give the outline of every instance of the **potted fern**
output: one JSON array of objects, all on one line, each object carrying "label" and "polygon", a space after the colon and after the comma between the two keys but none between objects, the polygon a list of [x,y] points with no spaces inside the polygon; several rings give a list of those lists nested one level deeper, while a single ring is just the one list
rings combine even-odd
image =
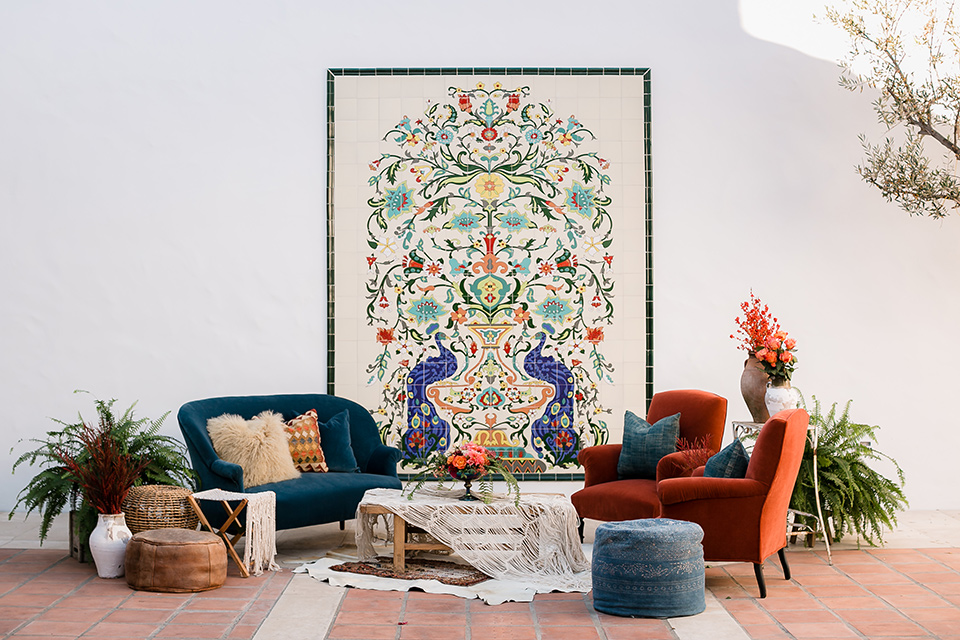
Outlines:
[{"label": "potted fern", "polygon": [[[872,546],[882,543],[883,530],[891,528],[896,524],[896,513],[909,505],[903,490],[904,482],[903,471],[893,458],[873,448],[878,427],[854,422],[849,419],[850,400],[840,412],[835,402],[827,412],[823,413],[820,401],[813,395],[813,408],[807,408],[801,395],[801,402],[810,415],[810,424],[819,428],[817,463],[821,505],[825,519],[824,529],[833,541],[839,542],[845,534],[854,534]],[[794,510],[809,513],[817,513],[817,498],[813,481],[813,449],[808,440],[790,504]],[[897,475],[896,479],[887,478],[872,468],[868,463],[883,460],[892,463]]]},{"label": "potted fern", "polygon": [[98,523],[89,536],[89,545],[100,578],[116,578],[124,575],[124,557],[127,544],[132,535],[125,522],[122,504],[130,489],[150,462],[149,458],[137,457],[124,450],[123,443],[115,439],[111,423],[102,420],[96,428],[83,424],[77,436],[84,448],[78,455],[59,447],[53,453],[68,476],[81,487],[84,499],[98,511]]},{"label": "potted fern", "polygon": [[[11,518],[19,507],[25,508],[27,516],[36,509],[41,515],[39,535],[41,546],[47,537],[54,519],[67,507],[72,512],[71,538],[76,537],[80,548],[85,548],[87,539],[97,522],[97,511],[84,497],[77,476],[66,468],[63,457],[69,457],[81,468],[87,468],[92,462],[84,436],[87,426],[81,415],[77,422],[69,422],[53,419],[61,428],[45,432],[45,437],[28,440],[37,447],[21,454],[14,463],[13,471],[23,464],[40,467],[39,471],[20,492],[16,504],[7,517]],[[196,488],[195,475],[187,460],[185,445],[173,438],[158,433],[169,412],[155,420],[134,417],[135,402],[119,416],[114,413],[115,398],[107,401],[95,399],[97,423],[116,443],[121,453],[143,463],[133,484],[163,484]],[[79,560],[84,560],[82,551]]]}]

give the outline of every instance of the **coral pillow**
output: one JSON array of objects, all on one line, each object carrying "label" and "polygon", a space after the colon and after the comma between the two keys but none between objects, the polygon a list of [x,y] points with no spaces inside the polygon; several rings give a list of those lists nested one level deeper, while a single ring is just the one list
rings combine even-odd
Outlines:
[{"label": "coral pillow", "polygon": [[327,472],[328,470],[321,444],[317,412],[313,409],[293,419],[287,421],[285,429],[287,435],[290,455],[297,469],[303,472]]},{"label": "coral pillow", "polygon": [[290,455],[282,415],[269,411],[265,411],[250,420],[245,420],[238,415],[226,414],[208,420],[207,429],[214,448],[219,457],[225,461],[241,465],[245,488],[297,478],[301,474],[296,468]]}]

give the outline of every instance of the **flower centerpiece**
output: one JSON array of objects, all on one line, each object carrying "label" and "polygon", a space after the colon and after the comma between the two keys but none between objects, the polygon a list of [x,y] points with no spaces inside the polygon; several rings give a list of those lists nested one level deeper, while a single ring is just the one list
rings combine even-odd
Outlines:
[{"label": "flower centerpiece", "polygon": [[[767,404],[767,387],[787,388],[797,361],[794,352],[797,343],[781,329],[778,319],[774,317],[768,307],[750,291],[750,299],[740,304],[744,316],[735,318],[737,332],[729,337],[739,341],[738,348],[748,351],[748,357],[744,364],[744,371],[741,377],[741,392],[755,422],[765,422],[770,414]],[[796,399],[791,392],[787,401]]]},{"label": "flower centerpiece", "polygon": [[[508,495],[513,493],[515,503],[519,503],[519,486],[514,476],[508,471],[501,458],[483,446],[473,442],[469,442],[456,446],[446,453],[437,453],[423,460],[420,465],[421,471],[409,481],[405,490],[408,494],[408,499],[412,499],[414,493],[422,487],[430,477],[438,478],[438,487],[442,488],[443,483],[448,477],[465,483],[465,493],[461,500],[481,500],[488,503],[492,500],[492,483],[489,474],[500,474],[506,483]],[[479,497],[471,493],[471,482],[480,478]]]}]

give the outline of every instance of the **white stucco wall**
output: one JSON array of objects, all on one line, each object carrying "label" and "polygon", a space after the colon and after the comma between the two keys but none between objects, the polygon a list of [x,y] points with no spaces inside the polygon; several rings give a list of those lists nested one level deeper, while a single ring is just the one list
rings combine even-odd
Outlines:
[{"label": "white stucco wall", "polygon": [[[839,90],[834,65],[749,36],[740,27],[735,0],[603,2],[371,3],[218,1],[118,3],[14,0],[0,4],[0,316],[0,470],[9,469],[25,438],[43,435],[53,417],[93,414],[91,401],[70,392],[80,387],[125,405],[139,398],[140,413],[154,417],[191,399],[226,394],[324,391],[325,387],[325,69],[333,67],[544,66],[626,66],[652,68],[655,247],[655,388],[702,387],[729,397],[731,418],[748,417],[737,387],[744,357],[728,337],[750,287],[769,304],[800,347],[795,386],[828,402],[854,399],[853,418],[881,425],[879,446],[903,464],[913,508],[960,508],[950,472],[960,436],[951,412],[960,347],[952,332],[958,309],[960,221],[911,219],[862,184],[852,169],[861,156],[856,134],[875,129],[869,98]],[[9,509],[32,472],[28,469],[0,483],[0,510]],[[165,431],[179,435],[173,416]]]}]

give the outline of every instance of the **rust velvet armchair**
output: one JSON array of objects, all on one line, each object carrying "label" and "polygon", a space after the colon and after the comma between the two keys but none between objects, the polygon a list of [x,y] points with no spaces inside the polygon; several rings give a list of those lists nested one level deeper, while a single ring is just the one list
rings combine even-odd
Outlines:
[{"label": "rust velvet armchair", "polygon": [[[577,457],[585,472],[584,488],[570,497],[581,519],[587,518],[604,521],[620,521],[658,517],[661,511],[656,478],[641,478],[619,479],[618,474],[618,462],[622,448],[621,444],[607,444],[584,448]],[[709,392],[698,390],[671,390],[657,393],[652,397],[646,419],[650,424],[679,412],[679,436],[691,443],[705,438],[712,453],[719,451],[725,423],[727,402],[725,398]],[[677,475],[683,453],[673,453],[662,458],[657,468],[657,476],[663,471],[670,476]]]},{"label": "rust velvet armchair", "polygon": [[689,477],[665,478],[658,483],[657,489],[663,517],[694,522],[702,526],[705,561],[733,561],[753,563],[761,599],[767,595],[762,570],[764,560],[774,553],[778,553],[785,579],[791,579],[784,551],[786,544],[786,516],[805,446],[809,417],[803,408],[779,412],[765,423],[758,436],[744,478]]}]

